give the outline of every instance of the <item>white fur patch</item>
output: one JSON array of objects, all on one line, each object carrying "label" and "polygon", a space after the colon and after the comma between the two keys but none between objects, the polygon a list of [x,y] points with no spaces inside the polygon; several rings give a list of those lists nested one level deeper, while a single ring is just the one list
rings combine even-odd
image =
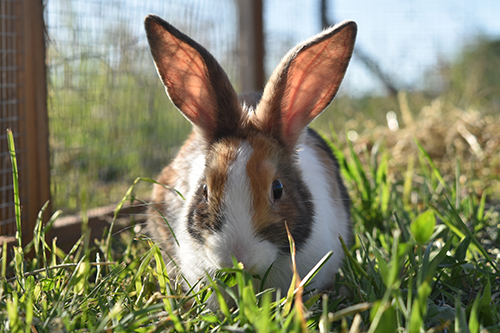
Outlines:
[{"label": "white fur patch", "polygon": [[254,214],[253,201],[251,195],[250,184],[246,170],[247,164],[253,152],[252,147],[244,141],[239,148],[234,163],[228,168],[228,177],[224,191],[223,205],[224,215],[224,223],[221,231],[211,236],[207,239],[207,256],[214,258],[218,268],[232,267],[232,256],[234,256],[238,262],[242,262],[246,270],[254,274],[263,274],[276,257],[277,251],[276,247],[268,241],[258,239],[255,235],[252,219]]},{"label": "white fur patch", "polygon": [[182,272],[191,285],[197,282],[199,278],[205,277],[205,270],[209,270],[209,266],[205,259],[199,255],[200,245],[192,239],[187,229],[187,220],[188,210],[191,205],[191,202],[195,199],[194,194],[201,178],[205,167],[205,160],[206,156],[200,152],[200,154],[194,157],[189,171],[188,188],[180,191],[186,199],[183,207],[182,216],[182,220],[174,226],[174,231],[179,243],[179,247],[177,248],[180,268]]},{"label": "white fur patch", "polygon": [[311,285],[312,287],[321,288],[330,284],[344,257],[343,249],[338,238],[339,234],[346,238],[349,234],[349,221],[341,203],[338,205],[334,205],[330,184],[326,179],[328,179],[325,167],[320,161],[315,151],[312,147],[308,147],[299,150],[299,163],[304,181],[311,192],[315,209],[314,222],[312,226],[312,231],[306,244],[296,256],[298,270],[301,277],[304,277],[325,254],[332,250],[333,254],[332,256],[314,279],[315,283]]}]

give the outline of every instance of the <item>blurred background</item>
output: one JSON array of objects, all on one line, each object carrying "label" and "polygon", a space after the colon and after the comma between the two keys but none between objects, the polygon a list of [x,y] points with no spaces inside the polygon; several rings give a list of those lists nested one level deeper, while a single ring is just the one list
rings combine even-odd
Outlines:
[{"label": "blurred background", "polygon": [[[355,20],[359,27],[355,54],[336,100],[313,126],[329,136],[336,135],[340,142],[350,141],[359,154],[383,146],[391,156],[391,166],[396,170],[405,170],[416,149],[413,137],[418,138],[444,171],[453,173],[456,158],[460,158],[467,173],[463,182],[480,191],[499,179],[500,40],[500,2],[496,0],[472,1],[440,0],[397,1],[305,0],[219,1],[199,0],[139,1],[135,0],[45,0],[43,4],[46,42],[47,88],[51,209],[61,209],[68,213],[118,202],[136,177],[155,177],[171,160],[191,129],[190,125],[170,103],[158,78],[149,51],[143,27],[143,18],[150,13],[159,15],[208,49],[222,65],[238,91],[260,88],[284,54],[297,43],[319,32],[325,27],[347,19]],[[140,185],[137,195],[148,198],[150,185]],[[249,86],[247,81],[255,74],[242,73],[246,67],[257,72],[261,69]],[[0,7],[5,12],[13,2],[1,0]]]}]

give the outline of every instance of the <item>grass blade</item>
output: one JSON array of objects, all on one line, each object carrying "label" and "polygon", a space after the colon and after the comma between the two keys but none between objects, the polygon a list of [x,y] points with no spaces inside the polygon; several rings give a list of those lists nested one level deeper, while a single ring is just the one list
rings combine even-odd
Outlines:
[{"label": "grass blade", "polygon": [[22,248],[22,237],[21,214],[21,210],[19,190],[18,173],[17,161],[14,140],[13,134],[11,129],[7,129],[7,133],[8,145],[12,167],[13,179],[13,188],[15,208],[16,225],[17,229],[16,234],[16,238],[18,242],[18,246]]},{"label": "grass blade", "polygon": [[427,152],[416,138],[414,138],[415,141],[418,147],[420,152],[425,158],[431,167],[433,173],[438,180],[441,185],[446,189],[447,193],[451,193],[449,186],[446,183],[440,172]]}]

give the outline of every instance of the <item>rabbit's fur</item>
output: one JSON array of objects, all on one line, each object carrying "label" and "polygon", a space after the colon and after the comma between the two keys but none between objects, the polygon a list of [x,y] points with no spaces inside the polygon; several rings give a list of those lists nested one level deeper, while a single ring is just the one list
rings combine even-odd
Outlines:
[{"label": "rabbit's fur", "polygon": [[[317,133],[306,126],[332,102],[342,80],[352,53],[357,29],[355,22],[344,22],[319,34],[295,47],[285,56],[272,75],[264,90],[260,100],[241,104],[236,93],[223,70],[210,53],[197,43],[157,16],[148,16],[144,22],[153,57],[160,77],[172,102],[193,125],[193,132],[172,163],[163,170],[157,182],[167,186],[154,185],[151,214],[148,224],[149,235],[164,249],[171,272],[184,275],[191,286],[207,273],[211,275],[221,268],[232,267],[232,255],[251,273],[262,276],[272,264],[266,285],[287,290],[291,281],[291,259],[285,223],[297,246],[296,262],[299,274],[303,277],[328,251],[333,251],[333,255],[313,280],[312,286],[321,289],[328,288],[344,256],[339,239],[340,234],[349,245],[352,231],[349,210],[350,200],[340,177],[338,163],[327,145]],[[183,194],[184,200],[173,188]]]}]

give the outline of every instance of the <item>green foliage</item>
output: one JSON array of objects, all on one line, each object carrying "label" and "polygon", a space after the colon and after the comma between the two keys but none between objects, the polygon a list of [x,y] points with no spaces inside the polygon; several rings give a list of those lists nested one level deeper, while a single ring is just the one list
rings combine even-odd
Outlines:
[{"label": "green foliage", "polygon": [[434,228],[436,224],[436,221],[434,213],[432,210],[428,210],[417,217],[411,224],[410,228],[411,232],[417,243],[421,244],[425,244],[431,237],[434,231]]},{"label": "green foliage", "polygon": [[[461,191],[459,182],[454,182],[455,187],[448,184],[430,157],[420,145],[419,166],[408,166],[412,171],[401,177],[389,177],[386,152],[378,146],[370,155],[366,150],[361,155],[368,163],[360,161],[349,143],[347,149],[339,149],[340,143],[334,134],[334,141],[329,143],[338,159],[344,176],[350,187],[357,238],[356,244],[348,255],[344,273],[346,286],[351,286],[354,298],[349,303],[374,302],[369,316],[362,314],[365,325],[361,331],[395,331],[394,326],[413,333],[432,328],[438,330],[461,331],[470,326],[476,329],[498,329],[498,304],[494,303],[484,316],[479,315],[480,300],[486,298],[489,305],[491,282],[499,277],[498,263],[494,255],[499,244],[481,232],[481,228],[498,224],[498,214],[490,214],[489,222],[483,221],[485,199]],[[493,244],[487,251],[483,244]],[[406,193],[413,193],[410,201]],[[459,167],[456,176],[460,177]]]},{"label": "green foliage", "polygon": [[485,106],[490,110],[498,109],[500,86],[500,74],[498,70],[500,67],[500,40],[492,40],[479,36],[475,36],[463,49],[452,62],[445,64],[439,68],[438,79],[444,93],[456,103],[458,107],[467,108],[471,106],[476,108]]},{"label": "green foliage", "polygon": [[[168,331],[191,332],[243,331],[248,332],[295,332],[304,330],[326,332],[421,332],[425,331],[478,332],[500,330],[500,300],[495,295],[500,277],[497,258],[493,254],[498,252],[497,237],[481,232],[496,227],[500,221],[494,207],[486,210],[484,195],[479,197],[460,191],[458,182],[447,183],[424,149],[420,149],[419,162],[403,177],[391,177],[387,162],[387,153],[382,147],[357,155],[350,144],[342,148],[334,134],[334,141],[327,141],[338,159],[352,197],[352,214],[357,241],[350,250],[345,247],[346,259],[332,292],[314,295],[302,300],[299,278],[308,279],[296,276],[288,292],[256,289],[261,283],[242,269],[238,263],[183,293],[179,281],[170,275],[157,245],[136,235],[133,228],[112,237],[104,237],[90,246],[85,234],[68,253],[46,242],[45,234],[60,214],[56,212],[45,226],[37,219],[33,242],[14,249],[13,260],[8,265],[6,246],[2,250],[0,285],[0,331],[17,332],[51,332],[56,331],[79,332],[161,332]],[[150,179],[136,179],[116,209],[117,215],[124,202],[132,196],[138,182],[155,183]],[[206,307],[208,302],[217,303],[219,310],[214,312]],[[28,259],[24,254],[34,248],[34,258]],[[328,253],[315,269],[320,269],[323,262],[330,257]],[[413,193],[410,200],[406,192]],[[291,239],[291,252],[295,248]]]}]

